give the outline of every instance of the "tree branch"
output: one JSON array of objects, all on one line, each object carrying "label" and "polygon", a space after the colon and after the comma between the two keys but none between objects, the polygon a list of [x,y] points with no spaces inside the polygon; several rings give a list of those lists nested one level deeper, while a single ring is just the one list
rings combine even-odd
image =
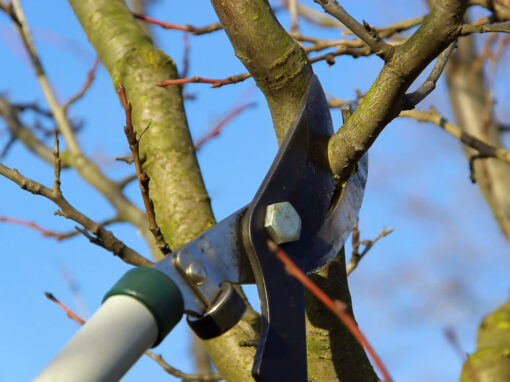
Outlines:
[{"label": "tree branch", "polygon": [[67,112],[68,108],[74,103],[84,96],[92,84],[95,78],[95,74],[97,69],[99,65],[99,60],[96,58],[91,68],[88,72],[86,81],[83,85],[79,92],[73,96],[64,104],[62,108],[63,108],[64,112]]},{"label": "tree branch", "polygon": [[74,208],[60,193],[46,187],[41,184],[23,176],[15,169],[11,169],[0,163],[0,174],[17,184],[23,189],[30,192],[35,195],[40,195],[52,201],[62,210],[57,213],[80,224],[104,243],[104,247],[127,263],[136,266],[150,266],[154,264],[142,256],[132,249],[128,247],[121,241],[114,236],[113,233],[105,229]]},{"label": "tree branch", "polygon": [[428,77],[424,83],[415,91],[411,93],[405,95],[402,102],[402,110],[408,110],[412,109],[435,89],[437,81],[442,73],[451,54],[456,47],[456,43],[452,42],[449,47],[442,52],[439,56],[433,69]]},{"label": "tree branch", "polygon": [[[357,267],[359,263],[362,259],[367,253],[376,243],[380,239],[388,235],[393,232],[393,228],[387,229],[383,228],[383,229],[374,239],[370,240],[364,240],[360,242],[359,237],[358,221],[357,220],[353,228],[352,237],[352,254],[346,270],[347,276],[349,276]],[[360,244],[365,246],[362,252],[360,254],[359,250]]]},{"label": "tree branch", "polygon": [[124,87],[120,84],[118,92],[123,107],[125,111],[126,124],[124,127],[124,131],[129,144],[129,147],[132,153],[140,190],[146,211],[149,229],[154,236],[157,246],[164,256],[171,252],[171,249],[165,241],[160,229],[157,223],[153,203],[149,196],[149,183],[150,179],[146,173],[142,170],[142,162],[139,153],[139,142],[143,135],[150,128],[150,122],[137,138],[132,122],[132,118],[131,114],[132,108],[131,104],[128,102]]},{"label": "tree branch", "polygon": [[335,0],[313,0],[322,6],[325,11],[335,17],[363,41],[380,57],[386,61],[391,58],[394,48],[382,40],[377,33],[377,31],[364,21],[363,25],[361,24],[355,19]]},{"label": "tree branch", "polygon": [[133,13],[133,16],[137,19],[142,20],[151,24],[159,26],[165,29],[179,30],[181,31],[190,32],[194,35],[199,35],[213,32],[219,30],[223,29],[222,23],[213,23],[209,25],[202,27],[196,27],[192,25],[180,25],[162,21],[137,13]]},{"label": "tree branch", "polygon": [[[13,106],[6,98],[0,97],[0,113],[13,137],[20,140],[25,146],[25,147],[47,163],[53,163],[53,155],[50,149],[42,142],[34,136],[29,128],[23,125],[18,116],[17,112]],[[67,164],[66,160],[65,164]]]},{"label": "tree branch", "polygon": [[460,36],[465,36],[469,35],[473,33],[484,33],[495,32],[510,33],[510,23],[506,23],[504,24],[482,25],[468,24],[462,25],[460,32]]},{"label": "tree branch", "polygon": [[420,122],[430,122],[442,128],[450,134],[458,139],[463,143],[474,149],[478,152],[480,158],[497,158],[510,164],[510,150],[506,150],[502,148],[493,146],[484,142],[477,138],[464,132],[457,126],[449,122],[443,117],[433,108],[429,112],[416,110],[402,111],[399,116],[412,118]]},{"label": "tree branch", "polygon": [[409,87],[425,67],[455,40],[459,32],[463,17],[467,4],[467,0],[437,0],[422,24],[409,40],[395,48],[394,54],[386,63],[370,90],[363,98],[355,112],[337,133],[330,139],[328,156],[333,173],[337,176],[339,186],[348,179],[356,163],[372,144],[385,126],[400,113],[402,98]]}]

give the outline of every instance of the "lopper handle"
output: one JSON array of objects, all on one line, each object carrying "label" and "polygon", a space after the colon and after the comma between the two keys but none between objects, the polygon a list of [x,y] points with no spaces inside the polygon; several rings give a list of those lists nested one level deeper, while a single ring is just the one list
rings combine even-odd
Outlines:
[{"label": "lopper handle", "polygon": [[184,305],[181,293],[177,286],[168,276],[153,268],[140,267],[131,270],[124,275],[106,295],[100,308],[35,379],[36,382],[89,382],[116,381],[120,379],[147,349],[158,344],[182,318]]}]

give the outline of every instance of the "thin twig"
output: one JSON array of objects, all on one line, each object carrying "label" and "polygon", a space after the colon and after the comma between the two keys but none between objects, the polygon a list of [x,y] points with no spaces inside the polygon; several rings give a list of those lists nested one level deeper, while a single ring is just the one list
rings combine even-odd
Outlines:
[{"label": "thin twig", "polygon": [[[149,350],[144,353],[155,361],[159,365],[168,373],[176,377],[188,382],[195,381],[205,382],[218,381],[223,379],[220,375],[216,373],[208,375],[198,374],[188,374],[181,371],[175,368],[170,365],[163,359],[161,355],[157,355]],[[65,311],[68,317],[81,325],[85,325],[86,321],[74,312],[51,293],[47,292],[44,292],[45,296]]]},{"label": "thin twig", "polygon": [[28,191],[35,195],[41,195],[52,201],[61,208],[61,211],[57,211],[56,214],[63,216],[80,224],[104,243],[104,247],[127,263],[137,266],[150,266],[154,264],[135,251],[127,246],[113,235],[113,233],[105,229],[95,222],[77,210],[60,194],[55,193],[54,191],[37,182],[25,177],[15,169],[12,169],[0,163],[0,174],[17,184],[23,189]]},{"label": "thin twig", "polygon": [[64,110],[64,112],[67,112],[68,108],[74,103],[84,96],[85,94],[91,86],[95,78],[95,74],[97,69],[99,65],[99,60],[100,59],[96,58],[92,66],[88,72],[87,73],[87,77],[86,81],[78,93],[73,96],[67,101],[65,103],[62,107]]},{"label": "thin twig", "polygon": [[503,33],[510,33],[510,23],[505,23],[503,24],[482,25],[466,24],[462,25],[459,36],[464,36],[476,33],[500,32]]},{"label": "thin twig", "polygon": [[192,25],[180,25],[166,22],[162,21],[143,15],[137,13],[133,13],[133,16],[137,19],[142,20],[151,24],[159,26],[165,29],[179,30],[181,31],[190,32],[194,35],[199,35],[213,32],[219,30],[224,29],[220,22],[215,23],[202,27],[196,27]]},{"label": "thin twig", "polygon": [[143,170],[141,160],[139,154],[139,142],[143,135],[150,125],[147,126],[145,130],[143,130],[138,139],[132,123],[131,110],[132,109],[131,104],[127,101],[127,97],[123,85],[121,84],[118,91],[125,113],[126,124],[124,127],[124,131],[129,144],[130,149],[132,153],[138,179],[140,190],[146,211],[149,228],[155,238],[156,244],[163,254],[164,256],[172,251],[166,242],[156,221],[153,203],[149,196],[149,176]]},{"label": "thin twig", "polygon": [[161,366],[165,371],[174,376],[181,379],[183,382],[194,381],[219,381],[223,379],[220,374],[216,373],[206,375],[200,374],[188,374],[181,371],[171,366],[163,359],[161,355],[158,355],[150,351],[146,351],[146,355],[148,356]]},{"label": "thin twig", "polygon": [[35,222],[27,221],[20,219],[12,217],[4,216],[0,216],[0,222],[10,223],[26,227],[31,228],[40,233],[45,237],[53,237],[58,241],[66,239],[71,237],[76,236],[77,232],[75,230],[65,233],[47,230],[36,223]]},{"label": "thin twig", "polygon": [[61,186],[60,176],[61,174],[61,164],[59,144],[58,133],[57,129],[54,129],[54,153],[53,151],[54,159],[54,177],[53,192],[58,196],[62,197]]},{"label": "thin twig", "polygon": [[412,118],[420,122],[430,122],[442,128],[450,134],[458,139],[463,143],[478,151],[479,155],[485,158],[497,158],[506,162],[510,163],[510,151],[502,148],[493,146],[484,142],[477,138],[464,132],[457,126],[449,122],[431,106],[430,112],[413,109],[413,110],[402,111],[399,116],[404,117]]},{"label": "thin twig", "polygon": [[195,150],[199,150],[204,144],[213,138],[219,135],[224,127],[233,119],[238,115],[247,109],[255,106],[255,103],[249,103],[238,107],[229,112],[219,123],[204,136],[195,143],[194,146]]},{"label": "thin twig", "polygon": [[118,185],[120,189],[124,189],[127,185],[138,178],[137,174],[131,174],[122,179],[118,182]]},{"label": "thin twig", "polygon": [[442,329],[445,336],[448,342],[451,346],[453,350],[457,353],[462,362],[466,362],[467,356],[466,352],[462,349],[462,347],[459,342],[456,334],[453,328],[451,327],[446,327]]},{"label": "thin twig", "polygon": [[182,67],[180,75],[181,78],[187,77],[189,69],[189,64],[190,48],[189,37],[187,33],[183,33],[183,50]]},{"label": "thin twig", "polygon": [[80,317],[76,314],[69,308],[63,303],[55,297],[52,293],[48,292],[44,292],[44,295],[49,299],[55,303],[66,312],[67,316],[81,325],[85,325],[85,320]]},{"label": "thin twig", "polygon": [[224,79],[213,79],[196,76],[189,78],[184,78],[167,80],[162,81],[156,85],[163,87],[170,85],[180,85],[190,83],[206,83],[211,84],[212,88],[220,87],[227,84],[232,84],[240,82],[246,79],[251,77],[251,74],[247,73],[231,76]]},{"label": "thin twig", "polygon": [[[352,255],[350,260],[347,266],[346,271],[347,275],[350,275],[357,267],[359,263],[362,259],[367,253],[376,243],[380,239],[388,235],[393,232],[393,228],[387,229],[383,228],[383,230],[372,240],[365,240],[361,241],[359,240],[360,234],[358,227],[358,222],[357,220],[353,228],[352,239]],[[359,251],[360,245],[364,245],[364,250],[360,253]]]},{"label": "thin twig", "polygon": [[335,0],[313,0],[322,6],[325,11],[339,20],[349,29],[362,40],[381,58],[386,61],[393,54],[394,48],[379,37],[376,30],[364,21],[363,25],[361,24],[355,19]]},{"label": "thin twig", "polygon": [[290,26],[290,28],[293,33],[297,33],[299,32],[298,21],[298,17],[297,0],[288,0],[288,8],[290,16],[291,21]]},{"label": "thin twig", "polygon": [[456,42],[454,42],[440,54],[430,74],[422,85],[415,91],[404,96],[402,102],[402,110],[408,110],[412,109],[435,89],[438,80],[443,71],[448,59],[453,51],[456,47]]},{"label": "thin twig", "polygon": [[58,101],[46,75],[34,44],[32,36],[21,5],[20,0],[12,0],[12,11],[10,15],[20,35],[31,60],[33,66],[38,80],[53,116],[53,117],[65,139],[69,150],[74,153],[81,153],[72,128],[70,123]]},{"label": "thin twig", "polygon": [[[346,27],[336,19],[317,10],[309,6],[297,2],[297,11],[299,15],[306,20],[318,26],[326,28],[333,28],[337,29]],[[288,6],[288,0],[281,0],[285,6]]]},{"label": "thin twig", "polygon": [[10,103],[6,98],[0,97],[0,115],[4,120],[12,136],[21,141],[25,146],[29,150],[48,163],[53,164],[53,157],[52,150],[48,147],[32,133],[31,129],[23,124],[18,115],[16,106]]},{"label": "thin twig", "polygon": [[287,254],[272,241],[268,239],[267,244],[269,248],[283,263],[287,272],[298,280],[328,308],[332,313],[336,315],[358,341],[365,349],[383,375],[386,381],[393,381],[383,363],[374,350],[366,338],[360,330],[352,317],[346,310],[346,304],[337,300],[335,302],[309,278],[298,267],[287,255]]}]

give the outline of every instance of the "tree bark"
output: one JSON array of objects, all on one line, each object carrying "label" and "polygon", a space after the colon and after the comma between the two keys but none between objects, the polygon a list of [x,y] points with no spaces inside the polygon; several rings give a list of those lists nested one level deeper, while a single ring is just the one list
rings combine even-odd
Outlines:
[{"label": "tree bark", "polygon": [[[446,74],[450,99],[454,115],[458,125],[463,131],[496,147],[502,147],[499,125],[492,115],[492,102],[486,86],[482,67],[477,69],[474,65],[477,57],[472,36],[468,36],[459,40],[457,49],[450,59],[446,69]],[[508,191],[510,187],[510,165],[500,160],[492,158],[474,160],[474,176],[482,193],[507,240],[510,241],[510,197]],[[464,145],[464,151],[469,160],[475,153],[475,150]]]}]

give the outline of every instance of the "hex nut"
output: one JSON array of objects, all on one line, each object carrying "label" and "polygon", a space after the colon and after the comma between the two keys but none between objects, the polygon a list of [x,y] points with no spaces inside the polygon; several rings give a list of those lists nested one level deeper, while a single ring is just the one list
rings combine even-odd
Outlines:
[{"label": "hex nut", "polygon": [[275,243],[280,244],[299,240],[301,231],[301,220],[299,215],[290,202],[281,202],[279,203],[271,204],[266,207],[265,221],[264,226],[268,234]]}]

